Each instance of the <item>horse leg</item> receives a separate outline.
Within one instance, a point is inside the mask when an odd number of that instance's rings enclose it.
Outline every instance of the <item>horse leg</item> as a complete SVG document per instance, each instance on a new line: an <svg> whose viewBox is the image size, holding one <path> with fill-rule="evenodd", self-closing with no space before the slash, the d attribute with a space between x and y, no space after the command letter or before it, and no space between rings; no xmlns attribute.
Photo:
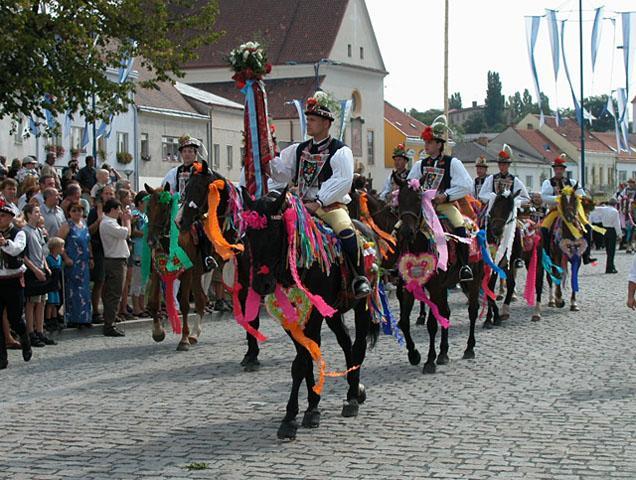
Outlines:
<svg viewBox="0 0 636 480"><path fill-rule="evenodd" d="M207 296L203 287L203 276L199 277L202 273L201 268L194 272L193 284L192 285L195 303L195 308L197 313L192 331L188 338L191 344L193 345L197 343L202 331L201 324L202 326L203 317L205 313L205 307L208 301ZM201 278L201 281L196 281L197 278Z"/></svg>
<svg viewBox="0 0 636 480"><path fill-rule="evenodd" d="M442 328L441 331L440 352L438 356L436 361L437 365L445 365L449 363L448 350L449 350L448 337L448 328ZM442 293L442 300L440 308L440 313L445 317L450 320L450 309L448 303L448 290L444 290Z"/></svg>
<svg viewBox="0 0 636 480"><path fill-rule="evenodd" d="M488 314L483 326L483 328L490 329L494 326L499 326L501 323L498 305L497 307L496 301L489 297L487 297L488 309ZM495 272L492 272L488 284L488 286L491 291L495 288L498 276Z"/></svg>
<svg viewBox="0 0 636 480"><path fill-rule="evenodd" d="M188 314L189 314L190 292L192 284L192 271L187 269L181 276L179 295L179 301L182 318L182 323L183 323L181 339L177 347L177 351L188 351L190 347L189 337Z"/></svg>
<svg viewBox="0 0 636 480"><path fill-rule="evenodd" d="M516 283L515 274L517 269L513 266L506 271L507 277L507 289L505 298L502 307L502 311L500 317L501 321L510 319L510 304L512 300L515 291Z"/></svg>
<svg viewBox="0 0 636 480"><path fill-rule="evenodd" d="M246 254L242 254L237 257L238 282L241 287L238 293L238 299L239 307L242 312L246 312L246 302L249 289L249 259ZM248 347L246 353L240 363L246 372L256 371L260 368L260 364L258 357L260 350L257 339L249 333L245 334ZM258 314L255 319L248 324L256 330L260 328L260 319Z"/></svg>
<svg viewBox="0 0 636 480"><path fill-rule="evenodd" d="M419 315L416 321L416 325L421 326L425 325L426 323L426 305L424 302L420 302L419 301L420 305Z"/></svg>
<svg viewBox="0 0 636 480"><path fill-rule="evenodd" d="M565 305L565 301L563 298L562 287L565 283L567 279L567 258L564 254L561 258L561 262L562 274L560 284L555 287L555 304L557 308L563 308Z"/></svg>
<svg viewBox="0 0 636 480"><path fill-rule="evenodd" d="M429 335L429 348L427 360L423 367L422 373L427 374L435 373L436 369L435 361L436 359L436 355L435 340L438 327L436 318L434 316L432 311L429 311L427 322L427 328ZM430 292L431 301L437 305L441 304L438 291L436 291L434 296L433 292Z"/></svg>
<svg viewBox="0 0 636 480"><path fill-rule="evenodd" d="M148 301L148 309L153 319L152 337L155 342L160 342L165 339L166 333L159 315L160 289L160 279L158 273L153 270L150 279L150 293Z"/></svg>
<svg viewBox="0 0 636 480"><path fill-rule="evenodd" d="M348 329L341 314L337 314L329 318L326 319L327 324L332 331L336 336L337 341L344 353L347 370L348 370L355 366L352 357L352 350L353 346ZM358 385L358 397L357 399L359 404L363 403L366 399L366 393L363 385L359 383L359 373L357 381ZM347 373L347 379L349 387L349 391L355 391L355 387L356 377L353 375L354 371ZM357 340L358 327L356 322L356 338Z"/></svg>
<svg viewBox="0 0 636 480"><path fill-rule="evenodd" d="M292 363L291 369L292 381L292 387L286 409L286 413L277 431L277 438L284 440L295 440L298 426L296 421L296 417L298 413L298 395L301 384L306 375L306 370L311 365L311 361L309 353L305 348L294 340L294 345L296 349L296 355Z"/></svg>
<svg viewBox="0 0 636 480"><path fill-rule="evenodd" d="M421 362L421 357L419 352L416 348L410 332L410 316L414 303L414 296L404 287L404 283L400 282L397 290L397 294L400 305L400 320L398 325L403 334L406 344L408 354L408 358L411 365L417 365Z"/></svg>
<svg viewBox="0 0 636 480"><path fill-rule="evenodd" d="M576 294L573 290L572 292L570 302L571 303L570 310L571 311L577 312L581 310L580 309L577 303L576 296Z"/></svg>
<svg viewBox="0 0 636 480"><path fill-rule="evenodd" d="M351 351L351 358L352 366L347 368L356 368L347 373L347 379L349 386L347 394L347 398L343 406L342 413L342 417L353 417L358 415L359 405L366 400L366 392L364 386L360 382L361 369L366 355L367 343L367 336L372 328L371 323L371 316L364 301L359 301L354 308L355 336Z"/></svg>
<svg viewBox="0 0 636 480"><path fill-rule="evenodd" d="M313 363L310 355L305 355L305 381L307 389L307 396L308 406L303 416L301 425L305 428L318 428L320 423L321 414L318 407L321 397L314 391L315 379L313 369ZM306 329L304 334L313 339L320 347L321 339L320 331L322 323L322 318L317 311L314 311L316 315L313 321L308 322L308 326L314 326L312 330ZM298 411L298 405L296 405L296 411ZM305 353L308 353L305 348ZM296 402L299 400L296 397Z"/></svg>

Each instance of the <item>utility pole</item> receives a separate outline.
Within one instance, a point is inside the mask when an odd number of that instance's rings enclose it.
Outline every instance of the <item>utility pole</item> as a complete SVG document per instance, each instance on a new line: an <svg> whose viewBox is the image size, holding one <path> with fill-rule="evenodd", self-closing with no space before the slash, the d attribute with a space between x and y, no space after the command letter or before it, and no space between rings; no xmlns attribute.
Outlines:
<svg viewBox="0 0 636 480"><path fill-rule="evenodd" d="M449 22L449 0L445 0L445 17L444 40L444 113L448 123L449 105L448 78L448 44ZM448 132L446 132L446 136L448 139Z"/></svg>
<svg viewBox="0 0 636 480"><path fill-rule="evenodd" d="M583 56L583 0L579 0L579 30L580 52L580 131L580 146L581 150L580 163L580 183L582 188L585 188L585 129L584 107L583 103L584 97L584 79Z"/></svg>

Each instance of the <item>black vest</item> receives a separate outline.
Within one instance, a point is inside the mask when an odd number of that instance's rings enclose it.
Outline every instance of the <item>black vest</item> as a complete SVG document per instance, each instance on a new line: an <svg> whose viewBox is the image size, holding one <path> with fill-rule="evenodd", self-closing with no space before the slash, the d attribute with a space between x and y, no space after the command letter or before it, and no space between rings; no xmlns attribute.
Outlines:
<svg viewBox="0 0 636 480"><path fill-rule="evenodd" d="M25 254L26 246L25 249L16 256L12 256L5 252L0 250L0 265L7 269L17 269L21 267L24 263L23 258ZM6 239L13 241L17 235L20 230L12 225L9 230L5 236L5 240Z"/></svg>
<svg viewBox="0 0 636 480"><path fill-rule="evenodd" d="M317 182L314 182L313 186L318 187L332 176L333 172L330 163L332 156L341 148L346 145L344 143L336 139L332 139L328 147L328 157L318 175ZM298 186L298 181L300 173L300 166L301 156L306 147L311 144L312 140L310 140L300 143L296 150L296 167L294 181L294 185ZM312 152L310 149L310 153L318 153L316 152Z"/></svg>
<svg viewBox="0 0 636 480"><path fill-rule="evenodd" d="M474 193L476 197L478 196L487 176L483 176L485 177L476 177L474 180Z"/></svg>
<svg viewBox="0 0 636 480"><path fill-rule="evenodd" d="M428 157L422 160L421 166L421 170L420 174L423 176L425 167L433 167L440 168L444 170L442 180L438 188L438 192L443 192L449 188L451 184L451 176L450 174L452 157L447 155L443 155L436 164L437 159L433 159L432 157Z"/></svg>
<svg viewBox="0 0 636 480"><path fill-rule="evenodd" d="M573 186L571 181L572 180L566 177L562 177L560 180L555 177L551 177L553 178L550 178L550 183L553 188L553 191L554 195L559 195L564 187L567 186Z"/></svg>
<svg viewBox="0 0 636 480"><path fill-rule="evenodd" d="M496 191L496 181L499 179L510 179L512 183L511 182L510 191L514 190L514 188L515 176L509 173L508 174L504 176L500 173L497 173L493 175L493 180L492 185L493 193L499 193L497 192Z"/></svg>

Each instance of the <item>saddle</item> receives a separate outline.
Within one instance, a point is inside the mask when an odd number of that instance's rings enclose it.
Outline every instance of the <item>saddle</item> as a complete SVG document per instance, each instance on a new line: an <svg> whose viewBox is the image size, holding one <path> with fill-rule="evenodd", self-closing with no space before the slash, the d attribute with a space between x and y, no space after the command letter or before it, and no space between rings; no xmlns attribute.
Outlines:
<svg viewBox="0 0 636 480"><path fill-rule="evenodd" d="M448 261L449 265L458 262L457 247L458 240L455 240L454 229L446 216L442 215L438 215L442 228L445 234L448 251ZM473 235L469 248L469 263L474 263L481 260L481 254L477 238ZM433 246L433 234L423 218L419 228L428 241L427 252L431 253L435 253ZM471 218L464 216L467 231L477 232L477 224Z"/></svg>

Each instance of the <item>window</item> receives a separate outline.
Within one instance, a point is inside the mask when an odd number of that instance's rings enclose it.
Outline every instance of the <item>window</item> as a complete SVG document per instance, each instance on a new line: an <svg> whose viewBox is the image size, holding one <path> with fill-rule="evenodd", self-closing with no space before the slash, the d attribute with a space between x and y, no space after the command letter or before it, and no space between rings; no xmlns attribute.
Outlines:
<svg viewBox="0 0 636 480"><path fill-rule="evenodd" d="M350 44L348 44L348 57L352 57L352 45Z"/></svg>
<svg viewBox="0 0 636 480"><path fill-rule="evenodd" d="M220 145L218 144L214 144L213 147L213 168L214 170L218 170L220 166Z"/></svg>
<svg viewBox="0 0 636 480"><path fill-rule="evenodd" d="M572 173L571 171L567 171L566 174L566 178L571 179L572 177Z"/></svg>
<svg viewBox="0 0 636 480"><path fill-rule="evenodd" d="M374 139L374 131L372 130L368 130L367 133L367 159L368 165L374 165L374 148L375 144Z"/></svg>
<svg viewBox="0 0 636 480"><path fill-rule="evenodd" d="M71 143L70 145L72 149L78 149L78 150L83 148L82 144L82 140L84 136L84 127L80 127L73 126L71 129Z"/></svg>
<svg viewBox="0 0 636 480"><path fill-rule="evenodd" d="M162 136L162 157L163 161L178 161L178 151L179 141L178 137L174 137Z"/></svg>
<svg viewBox="0 0 636 480"><path fill-rule="evenodd" d="M231 170L233 166L233 146L229 145L226 146L227 156L227 170Z"/></svg>
<svg viewBox="0 0 636 480"><path fill-rule="evenodd" d="M364 48L362 47L360 47L360 59L363 60L364 58Z"/></svg>
<svg viewBox="0 0 636 480"><path fill-rule="evenodd" d="M142 159L147 159L149 156L149 137L147 133L141 133L140 136L140 152Z"/></svg>
<svg viewBox="0 0 636 480"><path fill-rule="evenodd" d="M527 189L532 189L533 187L533 176L531 175L526 175L526 180L525 185Z"/></svg>
<svg viewBox="0 0 636 480"><path fill-rule="evenodd" d="M129 150L128 145L128 133L126 132L117 132L117 148L116 153L128 153Z"/></svg>

